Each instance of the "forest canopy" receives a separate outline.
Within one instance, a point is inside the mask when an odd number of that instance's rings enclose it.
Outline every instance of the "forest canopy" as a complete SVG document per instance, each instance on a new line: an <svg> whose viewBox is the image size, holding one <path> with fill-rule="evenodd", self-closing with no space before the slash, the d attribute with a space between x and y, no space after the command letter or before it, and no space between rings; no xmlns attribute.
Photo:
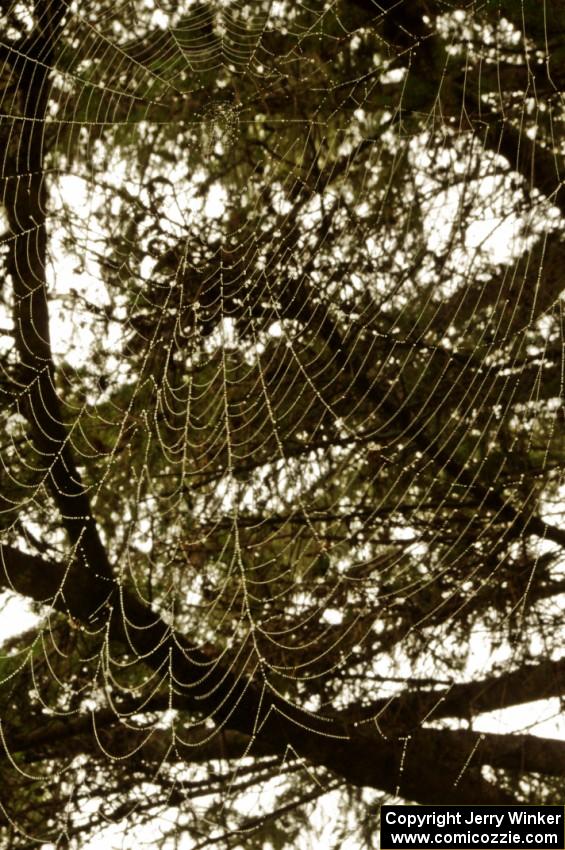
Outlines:
<svg viewBox="0 0 565 850"><path fill-rule="evenodd" d="M305 848L324 835L325 846L377 847L379 803L562 803L565 740L557 719L565 692L564 299L565 5L555 0L376 0L212 2L23 0L0 5L0 116L2 216L0 298L0 544L3 620L17 612L0 649L0 841L5 848L87 848L95 838L166 848Z"/></svg>

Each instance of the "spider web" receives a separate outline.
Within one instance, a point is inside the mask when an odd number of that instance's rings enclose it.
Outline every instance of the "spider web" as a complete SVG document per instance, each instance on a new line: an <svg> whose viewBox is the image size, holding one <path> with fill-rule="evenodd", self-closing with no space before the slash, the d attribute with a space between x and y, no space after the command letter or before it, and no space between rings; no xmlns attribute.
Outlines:
<svg viewBox="0 0 565 850"><path fill-rule="evenodd" d="M1 124L4 219L2 313L2 549L6 598L28 597L38 620L31 630L6 642L2 664L2 740L9 777L1 816L13 846L74 846L115 823L159 824L164 847L188 830L194 845L267 846L275 820L348 784L378 789L363 805L386 799L417 799L418 734L426 730L465 730L442 794L486 796L501 774L476 764L489 724L440 708L459 698L457 686L559 656L563 575L563 349L561 216L562 94L550 62L555 43L542 6L535 28L523 9L492 3L143 3L71 5L37 2L2 6ZM371 739L391 758L370 780L369 765L353 765ZM520 799L542 792L527 772Z"/></svg>

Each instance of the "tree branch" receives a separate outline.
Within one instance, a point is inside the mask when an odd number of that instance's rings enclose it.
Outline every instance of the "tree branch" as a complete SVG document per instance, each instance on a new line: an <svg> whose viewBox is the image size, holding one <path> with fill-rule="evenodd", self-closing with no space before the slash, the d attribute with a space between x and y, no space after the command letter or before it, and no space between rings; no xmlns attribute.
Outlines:
<svg viewBox="0 0 565 850"><path fill-rule="evenodd" d="M251 737L270 752L283 754L289 745L301 756L340 775L352 784L373 787L424 803L437 801L499 803L511 802L514 798L482 779L472 766L465 768L478 738L476 734L421 728L412 735L414 751L404 764L405 740L382 737L375 729L348 725L341 720L310 713L292 705L256 680L235 674L232 670L212 661L184 637L174 632L153 611L115 583L83 568L56 564L3 545L0 554L5 573L0 583L43 603L52 598L55 608L68 613L88 626L106 616L111 640L118 640L153 669L161 670L168 663L175 686L172 702L174 708L207 714L221 727ZM565 759L559 760L563 743L539 738L531 746L523 736L487 736L481 742L482 763L513 770L541 770L552 775L565 775Z"/></svg>
<svg viewBox="0 0 565 850"><path fill-rule="evenodd" d="M372 722L376 719L380 729L392 729L398 734L405 734L418 727L421 723L448 717L471 718L475 715L536 701L565 695L565 658L555 661L547 661L536 664L524 665L516 670L472 682L457 684L442 690L423 690L401 694L393 699L380 699L362 709L344 710L340 716L351 722Z"/></svg>
<svg viewBox="0 0 565 850"><path fill-rule="evenodd" d="M35 4L35 28L13 59L15 76L18 63L22 65L18 76L24 118L16 125L20 136L10 147L3 190L3 201L11 232L7 265L13 283L14 297L13 313L16 349L20 359L19 376L21 388L20 406L31 427L33 445L47 476L48 485L59 511L70 540L85 564L109 577L112 571L93 516L88 496L75 463L55 383L55 369L51 350L46 277L47 250L46 211L48 202L44 169L45 122L50 88L49 74L53 63L61 22L66 6L60 2L51 3L41 0Z"/></svg>

